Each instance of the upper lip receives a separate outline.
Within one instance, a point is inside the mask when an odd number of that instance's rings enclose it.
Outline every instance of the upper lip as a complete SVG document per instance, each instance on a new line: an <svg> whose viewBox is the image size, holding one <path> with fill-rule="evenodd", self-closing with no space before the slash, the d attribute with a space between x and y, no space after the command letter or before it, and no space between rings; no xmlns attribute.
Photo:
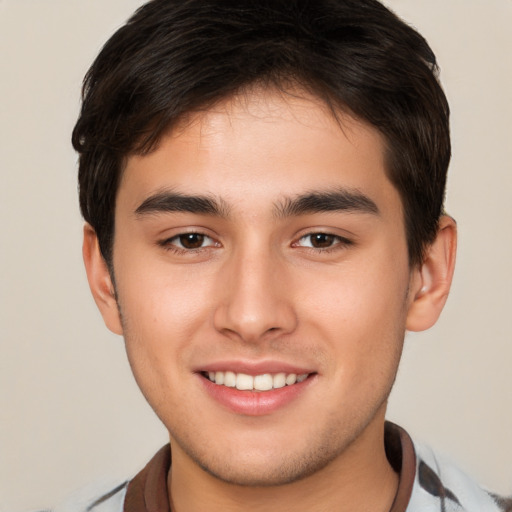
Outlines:
<svg viewBox="0 0 512 512"><path fill-rule="evenodd" d="M212 362L201 366L196 369L197 372L205 372L230 371L236 373L243 373L249 375L274 374L281 373L303 375L317 372L311 368L312 367L274 360L251 361L235 360L225 360Z"/></svg>

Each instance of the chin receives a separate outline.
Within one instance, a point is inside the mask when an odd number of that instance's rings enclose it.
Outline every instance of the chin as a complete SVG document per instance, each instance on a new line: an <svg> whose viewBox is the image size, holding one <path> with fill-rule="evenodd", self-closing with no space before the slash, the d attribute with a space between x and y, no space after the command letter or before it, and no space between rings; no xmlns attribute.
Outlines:
<svg viewBox="0 0 512 512"><path fill-rule="evenodd" d="M268 464L261 466L253 463L247 464L242 462L236 465L232 464L206 464L196 461L205 472L217 479L232 485L247 487L269 487L280 486L294 483L308 477L326 467L333 458L327 459L319 459L317 453L314 460L307 458L291 458Z"/></svg>
<svg viewBox="0 0 512 512"><path fill-rule="evenodd" d="M306 478L324 469L342 453L350 442L340 444L340 440L330 436L321 443L310 443L305 446L295 446L293 452L289 451L284 452L277 447L267 447L266 451L255 447L249 450L234 449L229 453L206 453L204 447L198 450L185 446L177 440L180 447L192 461L204 471L216 479L231 485L247 487L271 487L291 484Z"/></svg>

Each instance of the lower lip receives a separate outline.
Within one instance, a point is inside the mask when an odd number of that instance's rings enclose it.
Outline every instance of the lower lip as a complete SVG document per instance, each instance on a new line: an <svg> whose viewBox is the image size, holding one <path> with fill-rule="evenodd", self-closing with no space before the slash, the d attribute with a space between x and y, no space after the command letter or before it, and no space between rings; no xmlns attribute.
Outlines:
<svg viewBox="0 0 512 512"><path fill-rule="evenodd" d="M198 374L206 390L211 397L219 403L233 412L244 415L251 416L261 416L270 414L286 406L299 397L312 383L315 380L314 375L310 375L307 379L302 382L280 388L267 391L242 391L238 389L216 384L199 374Z"/></svg>

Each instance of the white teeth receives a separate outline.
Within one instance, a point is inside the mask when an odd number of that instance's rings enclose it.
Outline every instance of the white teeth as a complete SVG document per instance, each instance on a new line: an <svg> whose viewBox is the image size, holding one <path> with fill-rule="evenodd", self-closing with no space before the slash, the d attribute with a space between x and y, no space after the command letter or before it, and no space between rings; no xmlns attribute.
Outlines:
<svg viewBox="0 0 512 512"><path fill-rule="evenodd" d="M290 374L286 376L286 385L291 385L295 384L295 383L297 379L297 375L295 374Z"/></svg>
<svg viewBox="0 0 512 512"><path fill-rule="evenodd" d="M209 380L219 385L223 385L229 387L235 387L239 390L248 390L267 391L272 389L276 389L302 382L307 379L309 374L288 374L284 373L270 374L262 374L254 376L241 373L235 373L231 371L222 372L221 371L207 373Z"/></svg>
<svg viewBox="0 0 512 512"><path fill-rule="evenodd" d="M255 377L254 378L254 389L261 391L264 391L269 390L273 388L273 380L272 375L268 374L262 374L264 375L259 375Z"/></svg>
<svg viewBox="0 0 512 512"><path fill-rule="evenodd" d="M286 374L284 373L280 373L273 376L273 388L276 389L284 387L286 384Z"/></svg>
<svg viewBox="0 0 512 512"><path fill-rule="evenodd" d="M230 371L226 371L224 375L224 385L230 387L235 387L237 378L235 373Z"/></svg>
<svg viewBox="0 0 512 512"><path fill-rule="evenodd" d="M236 388L239 390L252 390L254 386L254 377L245 374L239 373L236 378Z"/></svg>

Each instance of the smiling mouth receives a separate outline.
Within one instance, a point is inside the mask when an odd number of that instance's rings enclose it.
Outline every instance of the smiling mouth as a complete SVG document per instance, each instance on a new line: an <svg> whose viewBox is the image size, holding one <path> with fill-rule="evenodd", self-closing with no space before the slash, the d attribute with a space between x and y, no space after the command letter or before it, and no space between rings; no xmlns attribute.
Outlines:
<svg viewBox="0 0 512 512"><path fill-rule="evenodd" d="M308 378L310 374L279 373L273 374L267 373L254 376L242 373L237 373L230 371L217 371L215 372L200 372L203 376L212 382L220 386L224 386L238 389L244 391L268 391L273 389L277 389L303 382Z"/></svg>

